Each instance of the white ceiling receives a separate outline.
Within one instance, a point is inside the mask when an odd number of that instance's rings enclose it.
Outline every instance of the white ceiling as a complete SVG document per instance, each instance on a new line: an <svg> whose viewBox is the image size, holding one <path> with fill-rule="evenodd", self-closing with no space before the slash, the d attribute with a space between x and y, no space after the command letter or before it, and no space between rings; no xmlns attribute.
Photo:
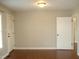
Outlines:
<svg viewBox="0 0 79 59"><path fill-rule="evenodd" d="M35 5L33 0L0 0L0 4L1 3L7 7L15 11L22 11L32 9L40 9ZM60 10L72 10L78 7L79 1L79 0L47 0L48 2L48 6L43 8L43 9L47 9Z"/></svg>

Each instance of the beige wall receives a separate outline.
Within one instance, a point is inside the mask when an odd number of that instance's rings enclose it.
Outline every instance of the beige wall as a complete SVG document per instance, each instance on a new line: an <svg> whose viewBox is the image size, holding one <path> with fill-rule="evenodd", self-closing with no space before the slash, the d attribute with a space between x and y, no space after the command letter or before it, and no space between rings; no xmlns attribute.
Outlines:
<svg viewBox="0 0 79 59"><path fill-rule="evenodd" d="M59 16L71 16L72 14L72 12L70 11L59 11L45 10L34 10L32 11L18 12L15 13L15 31L16 41L15 42L16 46L14 47L19 48L56 48L56 17Z"/></svg>

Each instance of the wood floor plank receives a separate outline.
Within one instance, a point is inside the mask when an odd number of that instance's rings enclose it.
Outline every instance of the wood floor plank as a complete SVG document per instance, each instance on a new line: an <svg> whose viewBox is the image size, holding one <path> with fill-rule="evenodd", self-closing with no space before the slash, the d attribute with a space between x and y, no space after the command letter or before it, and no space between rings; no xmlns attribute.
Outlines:
<svg viewBox="0 0 79 59"><path fill-rule="evenodd" d="M11 55L4 59L77 59L77 55L76 54L73 50L15 50L10 54Z"/></svg>

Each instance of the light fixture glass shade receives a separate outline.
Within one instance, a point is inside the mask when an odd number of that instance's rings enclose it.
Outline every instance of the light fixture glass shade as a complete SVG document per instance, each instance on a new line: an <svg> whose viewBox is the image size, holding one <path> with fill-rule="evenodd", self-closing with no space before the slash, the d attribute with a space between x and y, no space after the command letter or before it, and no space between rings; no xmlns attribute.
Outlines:
<svg viewBox="0 0 79 59"><path fill-rule="evenodd" d="M43 1L38 1L37 0L36 5L42 8L46 6L47 6L47 2Z"/></svg>

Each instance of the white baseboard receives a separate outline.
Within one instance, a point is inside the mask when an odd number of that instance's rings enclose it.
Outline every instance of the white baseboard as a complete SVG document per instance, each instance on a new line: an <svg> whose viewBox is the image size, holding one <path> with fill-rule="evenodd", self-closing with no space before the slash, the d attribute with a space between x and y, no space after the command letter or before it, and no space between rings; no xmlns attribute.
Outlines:
<svg viewBox="0 0 79 59"><path fill-rule="evenodd" d="M18 49L23 50L21 49L26 50L36 50L43 49L47 50L45 49L49 50L47 49L51 50L49 49L55 49L55 50L59 48L48 48L50 47L46 48L42 48L44 47L38 48L33 48L35 47L31 48L33 47L29 48L21 47L15 47L15 49ZM61 50L72 50L72 48L66 49L67 48L63 49L58 49Z"/></svg>
<svg viewBox="0 0 79 59"><path fill-rule="evenodd" d="M13 49L9 52L8 52L4 55L3 55L1 59L3 59L9 55L9 54Z"/></svg>
<svg viewBox="0 0 79 59"><path fill-rule="evenodd" d="M79 56L79 53L76 54Z"/></svg>
<svg viewBox="0 0 79 59"><path fill-rule="evenodd" d="M34 50L37 49L57 49L55 48L27 48L19 47L14 48L17 49L31 49L29 50L34 49Z"/></svg>
<svg viewBox="0 0 79 59"><path fill-rule="evenodd" d="M9 53L6 53L4 56L3 55L1 59L3 59L9 55Z"/></svg>

